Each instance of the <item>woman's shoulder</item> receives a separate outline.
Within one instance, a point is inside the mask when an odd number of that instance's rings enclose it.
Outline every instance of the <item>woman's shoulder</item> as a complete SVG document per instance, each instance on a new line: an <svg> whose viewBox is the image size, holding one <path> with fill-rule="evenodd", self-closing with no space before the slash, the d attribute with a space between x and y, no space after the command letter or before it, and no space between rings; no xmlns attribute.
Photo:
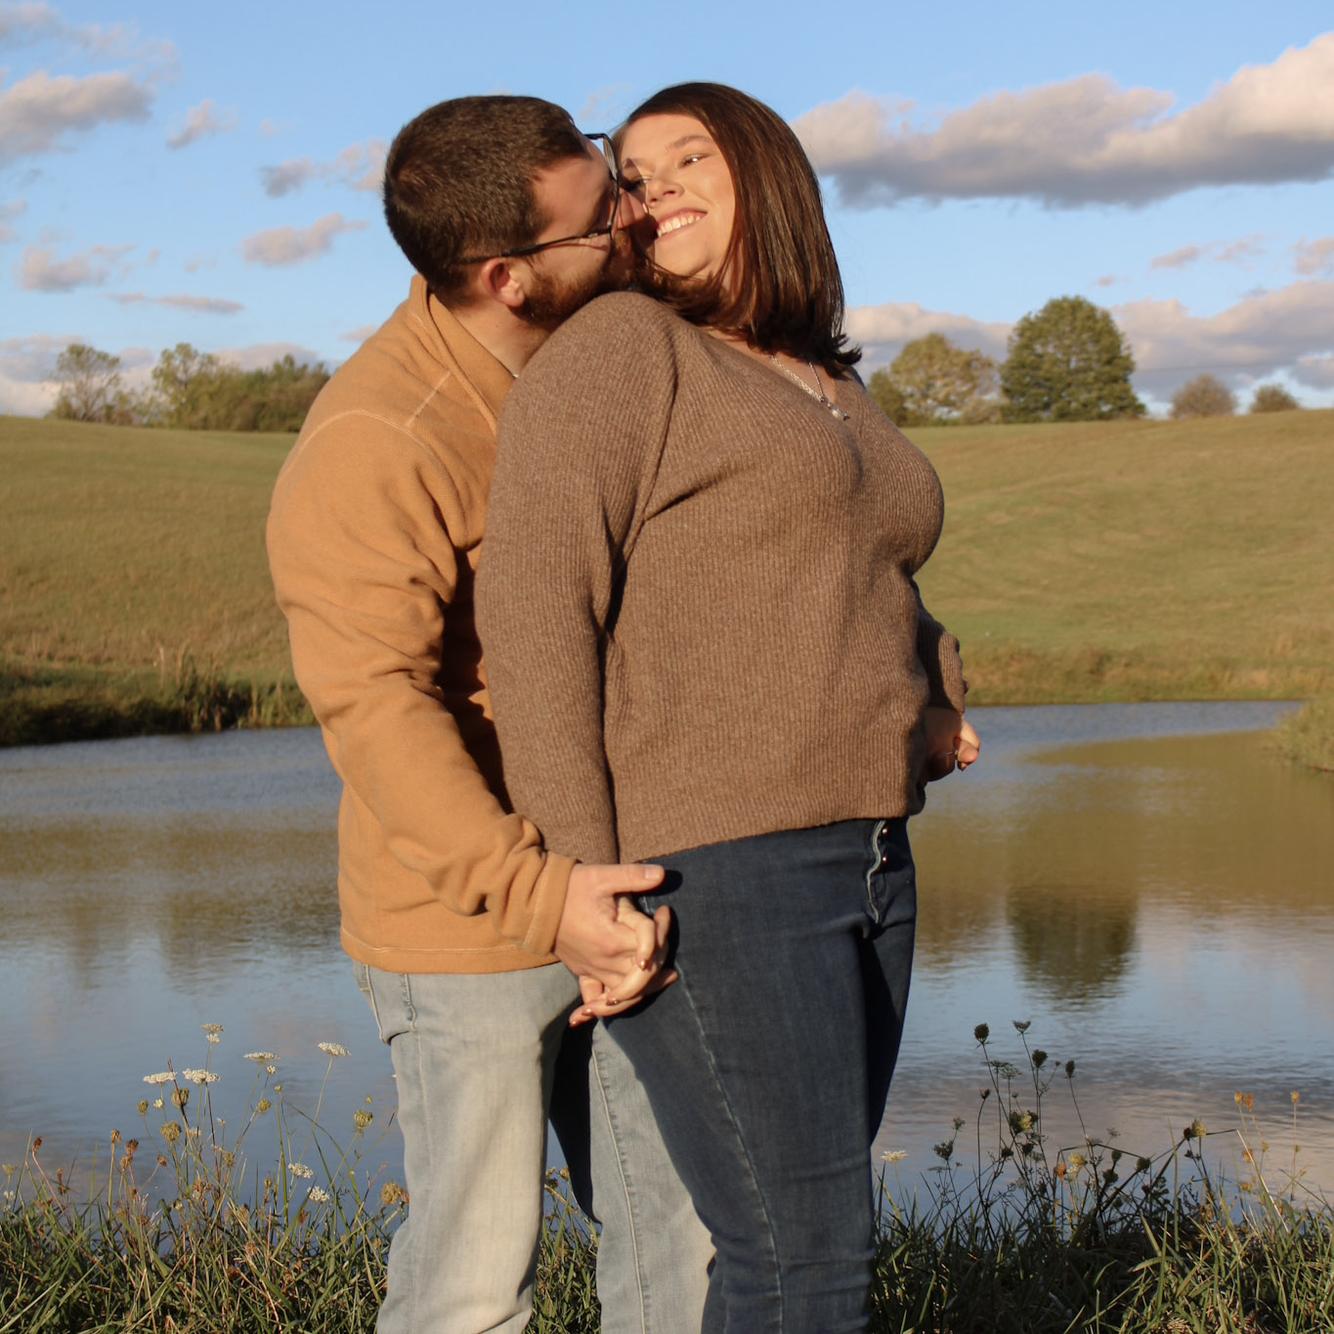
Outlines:
<svg viewBox="0 0 1334 1334"><path fill-rule="evenodd" d="M639 292L623 291L597 296L562 324L538 355L569 353L572 349L596 346L601 354L677 341L683 333L691 333L692 327L659 301Z"/></svg>

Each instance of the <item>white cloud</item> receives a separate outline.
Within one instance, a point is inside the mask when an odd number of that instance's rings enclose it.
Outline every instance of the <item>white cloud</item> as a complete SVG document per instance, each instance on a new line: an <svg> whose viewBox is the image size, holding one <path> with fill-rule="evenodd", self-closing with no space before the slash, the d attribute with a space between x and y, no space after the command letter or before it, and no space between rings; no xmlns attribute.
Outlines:
<svg viewBox="0 0 1334 1334"><path fill-rule="evenodd" d="M1205 254L1204 250L1199 245L1188 245L1155 257L1151 262L1150 267L1154 269L1174 269L1184 267L1197 261Z"/></svg>
<svg viewBox="0 0 1334 1334"><path fill-rule="evenodd" d="M846 327L851 340L862 345L869 361L878 364L892 360L904 344L931 333L942 333L958 346L980 350L990 356L1000 358L1004 356L1010 327L1008 323L979 321L965 315L927 310L915 303L889 303L881 306L854 308L848 312Z"/></svg>
<svg viewBox="0 0 1334 1334"><path fill-rule="evenodd" d="M253 344L235 348L219 350L217 354L220 359L246 371L266 368L289 354L296 362L311 364L321 360L318 353L304 346L288 342Z"/></svg>
<svg viewBox="0 0 1334 1334"><path fill-rule="evenodd" d="M243 257L249 262L271 266L288 265L304 262L327 252L338 235L346 232L364 230L368 224L364 222L345 220L340 213L330 213L306 228L280 227L259 232L245 239L242 244Z"/></svg>
<svg viewBox="0 0 1334 1334"><path fill-rule="evenodd" d="M1187 245L1153 258L1150 265L1151 269L1178 269L1205 259L1212 259L1218 262L1241 264L1264 253L1263 238L1256 233L1230 242L1214 242Z"/></svg>
<svg viewBox="0 0 1334 1334"><path fill-rule="evenodd" d="M1205 370L1241 385L1286 369L1294 378L1317 387L1334 387L1334 281L1299 281L1277 290L1251 294L1214 315L1196 316L1179 300L1144 300L1111 307L1111 314L1130 342L1136 362L1135 382L1143 391L1163 399L1189 377ZM864 345L869 367L888 363L907 341L935 332L943 333L962 348L977 348L998 359L1004 358L1011 324L980 321L954 313L930 311L909 302L850 309L846 325L851 339Z"/></svg>
<svg viewBox="0 0 1334 1334"><path fill-rule="evenodd" d="M1312 241L1302 240L1294 248L1296 272L1303 275L1314 276L1334 272L1334 235Z"/></svg>
<svg viewBox="0 0 1334 1334"><path fill-rule="evenodd" d="M633 84L622 82L603 86L590 93L575 117L576 123L588 131L604 130L610 132L613 126L623 120L631 109L627 102L627 96L633 92Z"/></svg>
<svg viewBox="0 0 1334 1334"><path fill-rule="evenodd" d="M237 119L234 111L219 111L211 99L205 99L188 111L184 125L165 141L170 149L180 149L206 136L231 131L236 127Z"/></svg>
<svg viewBox="0 0 1334 1334"><path fill-rule="evenodd" d="M27 204L25 200L17 200L0 205L0 244L11 242L17 238L17 231L9 224L12 220L22 215L27 210Z"/></svg>
<svg viewBox="0 0 1334 1334"><path fill-rule="evenodd" d="M78 336L29 335L25 337L0 339L0 413L31 416L42 415L54 405L58 387L53 378L56 358L70 343L82 341Z"/></svg>
<svg viewBox="0 0 1334 1334"><path fill-rule="evenodd" d="M260 168L261 179L265 193L272 197L281 197L300 189L311 180L321 175L319 166L311 158L292 159L274 166L264 166Z"/></svg>
<svg viewBox="0 0 1334 1334"><path fill-rule="evenodd" d="M904 198L1027 198L1058 208L1103 204L1138 206L1200 187L1326 179L1334 170L1334 33L1326 33L1301 48L1289 48L1270 64L1246 66L1195 105L1175 111L1173 94L1149 88L1123 89L1105 75L1091 74L1026 90L991 94L929 126L914 120L915 104L854 92L800 116L793 124L820 173L834 177L844 202L866 208Z"/></svg>
<svg viewBox="0 0 1334 1334"><path fill-rule="evenodd" d="M1134 347L1139 380L1142 376L1150 385L1176 384L1203 370L1225 377L1251 379L1322 356L1334 347L1334 282L1305 281L1272 291L1253 294L1212 316L1195 316L1178 300L1145 300L1114 307L1112 313Z"/></svg>
<svg viewBox="0 0 1334 1334"><path fill-rule="evenodd" d="M197 312L224 315L237 313L245 309L242 304L231 300L182 294L158 296L149 296L140 292L108 294L108 299L122 305L149 304Z"/></svg>
<svg viewBox="0 0 1334 1334"><path fill-rule="evenodd" d="M66 135L78 131L88 131L105 122L131 122L147 120L152 98L146 86L125 73L104 73L84 77L52 76L39 70L0 93L0 163L61 148Z"/></svg>
<svg viewBox="0 0 1334 1334"><path fill-rule="evenodd" d="M0 45L21 45L47 40L58 40L78 47L91 55L107 58L139 58L166 64L174 63L177 54L174 45L165 41L144 41L132 25L72 24L66 21L52 5L41 0L29 0L24 3L0 4Z"/></svg>
<svg viewBox="0 0 1334 1334"><path fill-rule="evenodd" d="M300 189L314 181L334 182L359 190L378 191L381 187L388 144L381 139L370 139L345 148L330 162L320 163L308 157L290 159L277 165L260 167L260 175L264 190L270 197L281 197Z"/></svg>
<svg viewBox="0 0 1334 1334"><path fill-rule="evenodd" d="M1334 389L1334 354L1318 356L1307 356L1299 358L1292 372L1294 378L1300 382L1319 389Z"/></svg>
<svg viewBox="0 0 1334 1334"><path fill-rule="evenodd" d="M58 260L50 249L28 246L16 271L20 288L27 291L60 292L69 291L79 287L103 285L117 272L125 268L119 262L134 246L103 246L99 245L63 260Z"/></svg>
<svg viewBox="0 0 1334 1334"><path fill-rule="evenodd" d="M60 386L55 379L55 364L61 352L71 344L88 342L87 336L77 334L53 335L34 334L21 337L0 340L0 413L34 416L42 415L53 407ZM123 380L127 388L136 389L146 387L158 355L146 348L128 347L117 351Z"/></svg>
<svg viewBox="0 0 1334 1334"><path fill-rule="evenodd" d="M17 3L0 6L0 43L15 45L59 34L65 27L57 12L47 3Z"/></svg>

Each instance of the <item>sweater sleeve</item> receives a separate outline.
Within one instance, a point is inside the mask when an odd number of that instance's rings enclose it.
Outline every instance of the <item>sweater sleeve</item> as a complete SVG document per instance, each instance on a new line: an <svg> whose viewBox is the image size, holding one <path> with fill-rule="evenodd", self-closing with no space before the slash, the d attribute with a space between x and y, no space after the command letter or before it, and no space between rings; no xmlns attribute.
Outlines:
<svg viewBox="0 0 1334 1334"><path fill-rule="evenodd" d="M616 861L618 852L614 798L603 740L603 657L624 572L643 518L670 421L676 382L669 313L647 298L623 293L597 300L567 323L534 358L505 402L488 517L488 534L478 576L478 617L501 744L506 785L517 805L538 822L551 848L586 861Z"/></svg>
<svg viewBox="0 0 1334 1334"><path fill-rule="evenodd" d="M931 616L922 600L920 591L914 579L912 586L917 602L917 654L926 674L930 689L929 705L954 708L960 714L964 713L967 683L964 677L959 641Z"/></svg>
<svg viewBox="0 0 1334 1334"><path fill-rule="evenodd" d="M363 413L337 416L299 446L277 483L268 526L270 565L279 604L287 618L296 677L323 728L336 772L380 822L390 852L450 908L462 914L489 913L499 934L535 954L551 953L572 863L545 851L535 824L505 810L470 755L438 682L445 628L459 573L453 547L440 516L458 508L444 467L409 437Z"/></svg>

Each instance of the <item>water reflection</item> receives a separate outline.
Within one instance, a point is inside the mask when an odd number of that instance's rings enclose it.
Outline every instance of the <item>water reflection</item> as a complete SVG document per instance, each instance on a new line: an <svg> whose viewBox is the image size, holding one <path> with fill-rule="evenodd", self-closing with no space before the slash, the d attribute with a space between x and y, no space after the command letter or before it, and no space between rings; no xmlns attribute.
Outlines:
<svg viewBox="0 0 1334 1334"><path fill-rule="evenodd" d="M881 1146L910 1149L909 1170L923 1170L954 1114L972 1116L980 1074L971 1029L982 1020L1002 1035L1010 1018L1032 1018L1038 1042L1056 1057L1079 1059L1082 1105L1098 1132L1110 1125L1159 1149L1195 1114L1226 1125L1236 1088L1256 1092L1263 1107L1286 1106L1290 1087L1303 1090L1303 1158L1323 1184L1334 1187L1334 1040L1326 1018L1334 1004L1334 974L1326 964L1334 937L1334 782L1288 768L1266 751L1263 736L1228 730L1270 725L1275 706L1161 706L978 710L986 761L970 774L937 786L913 833L922 882L920 950L904 1051ZM228 1116L240 1116L252 1076L237 1053L257 1048L283 1051L288 1091L312 1102L325 1066L313 1044L339 1040L354 1052L338 1069L327 1106L335 1130L371 1095L383 1127L394 1099L388 1064L337 946L334 825L337 788L313 731L93 743L0 753L0 899L9 945L0 998L23 1021L0 1029L0 1154L11 1161L30 1131L73 1154L131 1120L144 1072L201 1061L200 1023L227 1025L216 1094ZM393 1136L376 1153L395 1161Z"/></svg>

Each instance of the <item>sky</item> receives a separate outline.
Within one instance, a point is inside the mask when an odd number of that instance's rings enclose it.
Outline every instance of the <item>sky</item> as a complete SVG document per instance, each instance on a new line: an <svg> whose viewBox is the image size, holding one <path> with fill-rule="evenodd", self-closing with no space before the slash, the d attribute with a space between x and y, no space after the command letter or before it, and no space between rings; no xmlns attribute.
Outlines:
<svg viewBox="0 0 1334 1334"><path fill-rule="evenodd" d="M1334 406L1334 8L1325 0L1277 0L1273 5L1125 0L1115 7L1041 3L921 5L890 0L839 10L782 0L679 0L671 6L446 3L233 0L231 5L0 0L0 413L41 414L52 404L54 357L76 340L120 356L130 382L142 381L161 350L182 341L251 367L286 353L336 366L403 299L411 272L385 229L376 192L385 146L402 124L434 101L469 93L528 92L567 106L585 130L608 129L655 89L690 78L728 82L766 101L794 125L820 173L847 294L849 333L865 347L864 371L887 364L906 340L936 331L1001 358L1012 324L1056 295L1080 294L1110 310L1133 346L1138 391L1160 412L1183 381L1208 370L1247 399L1256 383L1280 381L1308 406Z"/></svg>

